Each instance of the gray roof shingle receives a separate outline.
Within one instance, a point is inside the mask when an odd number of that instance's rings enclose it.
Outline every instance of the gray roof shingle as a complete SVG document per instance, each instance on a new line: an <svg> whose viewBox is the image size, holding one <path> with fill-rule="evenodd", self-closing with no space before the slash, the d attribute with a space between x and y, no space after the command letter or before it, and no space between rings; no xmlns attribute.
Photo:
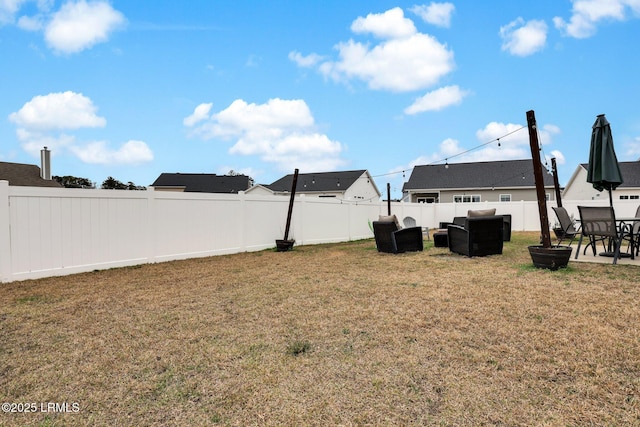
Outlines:
<svg viewBox="0 0 640 427"><path fill-rule="evenodd" d="M351 171L344 171L298 174L298 179L296 187L296 192L331 192L344 191L353 185L367 170L353 170ZM279 179L271 184L264 186L275 192L280 192L291 191L293 180L293 174L289 174Z"/></svg>
<svg viewBox="0 0 640 427"><path fill-rule="evenodd" d="M403 185L403 190L465 189L494 188L535 187L535 181L533 173L533 162L529 160L510 160L506 161L476 162L470 163L452 163L447 166L442 164L415 166L409 180ZM554 185L553 176L543 171L543 176L545 187Z"/></svg>
<svg viewBox="0 0 640 427"><path fill-rule="evenodd" d="M617 188L640 188L640 161L633 161L631 162L619 162L620 169L624 182ZM586 162L580 165L586 169L587 169L588 165Z"/></svg>
<svg viewBox="0 0 640 427"><path fill-rule="evenodd" d="M54 187L59 188L62 186L59 183L53 180L45 180L40 177L40 169L37 165L4 162L0 162L0 180L7 180L11 186L23 186L46 187Z"/></svg>
<svg viewBox="0 0 640 427"><path fill-rule="evenodd" d="M236 193L247 190L250 186L250 177L243 175L220 175L199 173L162 173L154 182L151 186L156 187L185 187L184 192L222 193Z"/></svg>

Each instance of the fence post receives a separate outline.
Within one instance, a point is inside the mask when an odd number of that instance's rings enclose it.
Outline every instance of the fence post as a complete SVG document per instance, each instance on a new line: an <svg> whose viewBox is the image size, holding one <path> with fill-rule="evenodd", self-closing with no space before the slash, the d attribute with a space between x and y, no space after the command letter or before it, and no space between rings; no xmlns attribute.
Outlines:
<svg viewBox="0 0 640 427"><path fill-rule="evenodd" d="M246 209L247 205L246 200L246 195L245 191L238 191L239 204L240 218L240 226L238 231L239 235L239 239L237 243L240 249L242 253L247 251L247 247L245 229L245 224L247 224L247 220Z"/></svg>
<svg viewBox="0 0 640 427"><path fill-rule="evenodd" d="M9 185L8 181L0 180L0 283L11 281L11 256L10 233L10 228L9 189Z"/></svg>
<svg viewBox="0 0 640 427"><path fill-rule="evenodd" d="M148 187L146 191L147 201L147 220L145 226L146 228L145 233L147 237L146 242L147 247L145 249L147 257L149 263L155 263L158 252L158 248L156 232L158 228L157 220L156 193L154 187Z"/></svg>

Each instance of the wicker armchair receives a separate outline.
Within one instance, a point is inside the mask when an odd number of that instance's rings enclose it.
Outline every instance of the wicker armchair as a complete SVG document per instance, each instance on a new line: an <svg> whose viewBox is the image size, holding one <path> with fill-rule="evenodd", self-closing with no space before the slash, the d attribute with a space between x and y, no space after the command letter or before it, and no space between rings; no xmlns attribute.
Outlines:
<svg viewBox="0 0 640 427"><path fill-rule="evenodd" d="M497 215L503 217L503 241L511 241L511 228L512 216L509 214L505 214L503 215ZM460 226L464 228L466 217L453 217L453 224Z"/></svg>
<svg viewBox="0 0 640 427"><path fill-rule="evenodd" d="M399 229L395 221L373 221L373 228L376 245L379 252L394 253L400 253L410 251L423 251L423 236L421 227L412 227Z"/></svg>
<svg viewBox="0 0 640 427"><path fill-rule="evenodd" d="M502 215L470 217L465 218L464 226L457 225L453 224L448 226L448 241L450 251L471 257L476 256L483 256L495 254L502 254L503 247L504 227L504 219Z"/></svg>

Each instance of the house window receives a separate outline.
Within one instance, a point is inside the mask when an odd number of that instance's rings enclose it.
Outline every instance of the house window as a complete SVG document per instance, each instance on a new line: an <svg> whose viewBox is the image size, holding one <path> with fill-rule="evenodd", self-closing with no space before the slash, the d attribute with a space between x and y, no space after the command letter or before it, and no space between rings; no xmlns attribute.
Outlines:
<svg viewBox="0 0 640 427"><path fill-rule="evenodd" d="M619 196L620 200L636 200L640 199L640 195L621 195Z"/></svg>
<svg viewBox="0 0 640 427"><path fill-rule="evenodd" d="M500 194L500 202L511 202L511 194Z"/></svg>
<svg viewBox="0 0 640 427"><path fill-rule="evenodd" d="M419 197L416 199L418 203L435 203L435 201L436 201L434 197Z"/></svg>
<svg viewBox="0 0 640 427"><path fill-rule="evenodd" d="M465 203L480 202L481 200L480 195L454 195L453 199L455 203Z"/></svg>
<svg viewBox="0 0 640 427"><path fill-rule="evenodd" d="M628 200L629 198L629 196L627 195L621 195L619 196L620 200Z"/></svg>

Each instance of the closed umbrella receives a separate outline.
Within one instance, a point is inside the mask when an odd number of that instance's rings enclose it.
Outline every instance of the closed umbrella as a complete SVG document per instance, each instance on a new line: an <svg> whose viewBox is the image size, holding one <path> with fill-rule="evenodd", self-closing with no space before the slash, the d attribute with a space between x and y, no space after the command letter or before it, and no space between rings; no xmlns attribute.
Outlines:
<svg viewBox="0 0 640 427"><path fill-rule="evenodd" d="M619 185L623 183L623 178L619 166L613 143L613 139L610 126L604 114L597 116L596 120L592 128L591 142L589 160L587 171L587 182L592 183L594 188L599 191L607 189L609 193L610 205L613 206L612 191L616 189Z"/></svg>

